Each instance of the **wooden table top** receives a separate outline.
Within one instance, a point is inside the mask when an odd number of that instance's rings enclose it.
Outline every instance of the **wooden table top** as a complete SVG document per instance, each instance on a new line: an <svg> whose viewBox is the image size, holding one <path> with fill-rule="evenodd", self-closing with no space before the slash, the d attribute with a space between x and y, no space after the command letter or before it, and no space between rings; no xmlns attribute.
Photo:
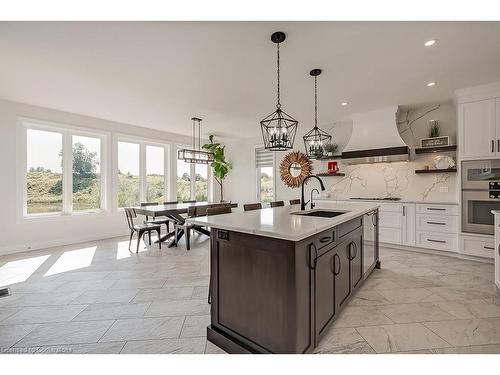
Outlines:
<svg viewBox="0 0 500 375"><path fill-rule="evenodd" d="M163 205L159 205L138 207L134 207L137 214L141 214L146 216L150 216L154 217L159 216L165 216L169 214L176 213L180 214L183 213L187 213L189 207L195 206L198 207L202 207L214 205L225 204L218 202L196 202L194 203L179 203ZM231 203L231 207L236 207L239 205L236 203Z"/></svg>

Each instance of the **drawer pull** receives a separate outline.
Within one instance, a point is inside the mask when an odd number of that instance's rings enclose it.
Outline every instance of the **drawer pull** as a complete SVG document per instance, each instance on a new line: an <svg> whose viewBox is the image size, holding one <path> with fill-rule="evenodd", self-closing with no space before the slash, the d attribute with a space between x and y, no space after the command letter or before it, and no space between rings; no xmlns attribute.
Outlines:
<svg viewBox="0 0 500 375"><path fill-rule="evenodd" d="M445 208L441 208L427 207L427 210L436 211L446 211L446 209Z"/></svg>
<svg viewBox="0 0 500 375"><path fill-rule="evenodd" d="M427 221L427 224L436 225L446 225L446 223L437 222L433 222Z"/></svg>
<svg viewBox="0 0 500 375"><path fill-rule="evenodd" d="M335 254L333 258L333 263L334 267L333 272L335 276L339 275L341 270L341 265L340 258L338 254ZM338 271L336 268L338 263Z"/></svg>
<svg viewBox="0 0 500 375"><path fill-rule="evenodd" d="M490 250L494 250L494 247L487 246L483 246L484 248L485 249Z"/></svg>
<svg viewBox="0 0 500 375"><path fill-rule="evenodd" d="M431 242L442 243L446 243L446 242L445 240L441 240L427 239L427 241Z"/></svg>
<svg viewBox="0 0 500 375"><path fill-rule="evenodd" d="M498 250L498 254L500 257L500 245L499 243Z"/></svg>
<svg viewBox="0 0 500 375"><path fill-rule="evenodd" d="M320 240L321 244L322 243L330 242L331 241L331 237L322 237Z"/></svg>
<svg viewBox="0 0 500 375"><path fill-rule="evenodd" d="M311 270L315 270L317 264L318 258L318 254L316 246L315 247L314 243L311 243L309 246L309 260L308 265ZM310 264L311 260L311 248L314 248L315 256L312 264Z"/></svg>

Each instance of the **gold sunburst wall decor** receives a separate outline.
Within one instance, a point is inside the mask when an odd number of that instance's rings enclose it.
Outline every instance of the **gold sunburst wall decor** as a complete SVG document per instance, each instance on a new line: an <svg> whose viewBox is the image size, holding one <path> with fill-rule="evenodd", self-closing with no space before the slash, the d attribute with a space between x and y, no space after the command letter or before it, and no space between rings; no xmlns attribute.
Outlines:
<svg viewBox="0 0 500 375"><path fill-rule="evenodd" d="M307 176L312 174L313 167L311 162L307 156L303 153L299 151L294 151L287 154L283 159L280 164L280 175L281 179L287 186L292 188L296 188L300 187L303 181Z"/></svg>

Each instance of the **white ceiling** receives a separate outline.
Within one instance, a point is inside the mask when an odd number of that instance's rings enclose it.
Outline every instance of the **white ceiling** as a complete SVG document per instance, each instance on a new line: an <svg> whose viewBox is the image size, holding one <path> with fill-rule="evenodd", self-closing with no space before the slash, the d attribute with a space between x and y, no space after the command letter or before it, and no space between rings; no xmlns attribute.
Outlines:
<svg viewBox="0 0 500 375"><path fill-rule="evenodd" d="M390 105L415 105L452 99L454 89L500 80L500 22L99 22L0 22L0 97L12 100L127 123L189 135L191 131L191 116L203 117L203 132L216 134L223 137L253 137L260 134L259 121L275 109L276 50L269 38L271 33L278 30L286 32L288 38L281 46L282 68L282 101L284 110L297 119L304 130L311 127L313 112L313 81L309 74L310 69L318 67L324 70L319 79L319 107L320 125L347 118L353 113ZM426 48L422 43L433 38L440 40L434 47ZM425 86L428 81L438 81L437 86L430 88ZM340 107L341 101L349 101L349 107Z"/></svg>

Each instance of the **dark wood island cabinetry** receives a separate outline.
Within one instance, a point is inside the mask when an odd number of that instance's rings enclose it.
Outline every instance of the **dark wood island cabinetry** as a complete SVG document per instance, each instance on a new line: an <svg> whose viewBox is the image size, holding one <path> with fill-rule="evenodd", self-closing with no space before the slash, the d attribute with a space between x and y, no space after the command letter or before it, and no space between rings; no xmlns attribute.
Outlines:
<svg viewBox="0 0 500 375"><path fill-rule="evenodd" d="M212 295L211 324L207 329L207 339L230 353L307 353L312 351L355 291L364 282L363 257L363 214L353 219L299 241L293 241L211 227L211 291ZM379 264L377 250L375 256L375 263Z"/></svg>

